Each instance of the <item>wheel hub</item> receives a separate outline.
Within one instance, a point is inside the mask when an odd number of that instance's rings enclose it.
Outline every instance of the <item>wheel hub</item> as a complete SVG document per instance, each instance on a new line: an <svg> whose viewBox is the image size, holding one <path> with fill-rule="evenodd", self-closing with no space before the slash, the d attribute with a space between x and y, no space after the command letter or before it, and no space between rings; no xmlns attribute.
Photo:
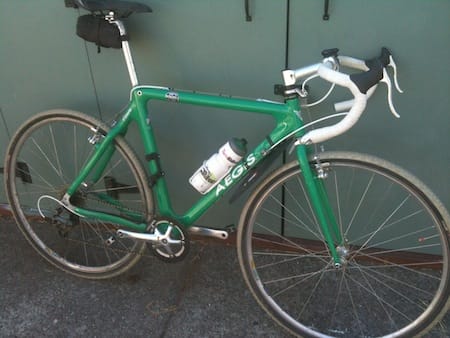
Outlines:
<svg viewBox="0 0 450 338"><path fill-rule="evenodd" d="M346 266L348 263L348 257L350 254L350 250L347 246L343 245L336 247L336 251L339 256L341 264L338 267Z"/></svg>

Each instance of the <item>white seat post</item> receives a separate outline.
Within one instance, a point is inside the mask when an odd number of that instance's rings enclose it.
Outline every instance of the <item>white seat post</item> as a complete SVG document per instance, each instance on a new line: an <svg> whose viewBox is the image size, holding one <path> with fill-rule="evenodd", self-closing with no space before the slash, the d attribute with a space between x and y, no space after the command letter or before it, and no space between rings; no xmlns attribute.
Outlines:
<svg viewBox="0 0 450 338"><path fill-rule="evenodd" d="M131 81L132 87L134 87L138 85L138 81L130 48L129 43L127 40L122 40L122 46L123 52L127 67L129 75ZM110 22L114 24L118 27L120 34L121 37L126 36L126 30L124 25L122 21L114 19L114 14L110 13L110 18L112 14L112 19ZM108 15L106 18L108 19Z"/></svg>

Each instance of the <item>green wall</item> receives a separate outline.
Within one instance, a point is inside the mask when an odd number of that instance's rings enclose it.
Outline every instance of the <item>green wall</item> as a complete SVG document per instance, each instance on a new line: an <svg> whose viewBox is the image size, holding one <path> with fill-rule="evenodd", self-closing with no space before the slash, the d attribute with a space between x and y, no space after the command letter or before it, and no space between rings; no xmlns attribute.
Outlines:
<svg viewBox="0 0 450 338"><path fill-rule="evenodd" d="M140 0L153 7L154 13L136 15L127 20L132 42L133 54L141 83L243 96L273 99L273 84L281 82L280 72L287 60L291 68L318 61L323 48L339 47L342 54L366 58L379 54L380 46L388 46L393 52L400 70L399 80L406 94L394 96L394 102L402 117L399 121L391 115L387 107L385 89L380 86L364 116L351 132L325 144L325 148L363 151L386 158L408 169L423 180L443 201L445 206L450 207L450 115L449 110L450 0L350 0L330 1L330 21L322 21L323 0L291 0L287 17L287 1L261 0L251 1L252 22L245 22L244 1L196 0ZM0 106L4 119L0 119L0 158L4 157L9 135L27 118L40 111L58 107L63 107L86 112L107 121L127 102L130 86L120 51L104 49L98 55L96 48L75 36L76 10L64 8L64 1L46 0L0 0ZM156 129L164 167L176 208L181 211L198 198L198 194L189 186L188 177L231 136L245 137L253 144L266 134L273 122L258 115L160 103L150 107L151 117ZM225 201L202 219L202 224L219 227L236 222L243 200L230 205ZM326 88L318 81L311 94L317 98ZM333 97L337 100L349 97L344 91L336 91ZM130 137L129 141L139 149L138 138ZM0 202L5 202L4 191L0 188ZM288 49L286 54L287 27L289 32ZM325 112L331 112L331 105L325 105ZM320 114L314 109L312 115Z"/></svg>

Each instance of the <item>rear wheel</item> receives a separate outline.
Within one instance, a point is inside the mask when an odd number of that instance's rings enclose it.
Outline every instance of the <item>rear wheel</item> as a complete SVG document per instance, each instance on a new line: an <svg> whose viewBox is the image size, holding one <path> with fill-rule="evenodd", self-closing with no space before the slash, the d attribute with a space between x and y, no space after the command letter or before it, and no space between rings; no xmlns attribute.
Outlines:
<svg viewBox="0 0 450 338"><path fill-rule="evenodd" d="M124 272L136 262L145 248L145 243L129 238L120 238L115 234L119 227L115 224L79 216L62 207L60 201L67 189L95 148L109 129L91 117L77 112L62 110L54 110L39 114L25 122L15 134L8 148L5 166L5 186L12 212L20 229L31 244L41 255L53 264L69 273L88 278L108 278ZM117 137L114 143L114 152L104 171L97 178L90 174L81 188L72 195L70 202L76 206L120 216L136 222L147 222L152 212L153 208L151 191L148 187L145 173L132 150L121 137Z"/></svg>
<svg viewBox="0 0 450 338"><path fill-rule="evenodd" d="M336 249L341 258L343 267L336 269L305 192L305 187L299 166L295 163L284 166L267 178L250 197L241 216L238 232L238 254L242 272L250 289L261 306L280 324L295 334L308 337L334 336L339 337L375 337L392 335L392 337L411 337L430 330L444 315L449 305L449 232L450 217L436 197L417 179L403 170L385 161L365 155L338 152L320 154L321 166L326 177L322 179L344 242L336 243Z"/></svg>

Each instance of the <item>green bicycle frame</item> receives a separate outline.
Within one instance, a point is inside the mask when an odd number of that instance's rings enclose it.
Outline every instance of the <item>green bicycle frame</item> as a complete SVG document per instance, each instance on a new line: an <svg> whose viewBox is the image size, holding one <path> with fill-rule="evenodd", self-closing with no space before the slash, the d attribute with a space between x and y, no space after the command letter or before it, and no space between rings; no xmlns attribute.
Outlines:
<svg viewBox="0 0 450 338"><path fill-rule="evenodd" d="M229 97L191 92L177 91L167 88L148 86L137 86L132 89L129 103L107 135L96 145L96 150L67 191L69 197L74 194L90 173L94 170L94 178L99 180L114 150L113 143L115 137L126 134L129 124L133 121L137 123L146 154L149 175L155 178L152 188L159 216L175 220L186 227L190 227L215 203L244 177L247 172L260 163L269 152L287 138L297 138L304 134L298 99L294 98L282 103L263 100L255 100ZM200 198L191 208L181 215L174 212L164 176L161 173L158 150L151 124L148 117L147 104L153 100L166 101L181 104L189 104L271 115L275 121L276 125L269 135L258 145L219 182L214 188ZM307 190L325 238L335 262L339 264L339 258L335 248L335 243L342 244L342 239L327 197L321 181L310 167L307 148L303 145L297 145L297 156L306 184ZM116 223L140 232L145 232L148 225L101 212L75 207L74 211L81 216L98 219L108 222Z"/></svg>

